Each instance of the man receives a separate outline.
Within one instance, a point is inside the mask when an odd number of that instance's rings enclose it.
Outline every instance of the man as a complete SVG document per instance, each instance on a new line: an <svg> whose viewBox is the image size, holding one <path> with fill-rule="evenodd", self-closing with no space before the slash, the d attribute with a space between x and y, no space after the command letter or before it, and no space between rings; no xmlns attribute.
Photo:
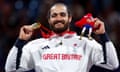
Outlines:
<svg viewBox="0 0 120 72"><path fill-rule="evenodd" d="M6 72L16 71L20 72L29 70L34 69L35 69L36 72L89 72L89 71L93 64L94 65L100 66L111 70L116 69L119 65L118 60L115 49L111 41L107 38L105 30L104 23L100 20L97 18L95 18L95 23L94 27L96 27L96 28L100 25L99 29L95 30L95 32L94 33L101 36L102 45L97 42L94 40L89 40L88 38L84 37L80 40L76 33L72 31L70 31L69 25L72 19L72 17L66 5L61 3L55 3L50 9L48 16L48 21L52 30L52 33L50 37L48 38L42 38L34 40L25 45L27 39L28 40L30 38L33 32L31 26L24 26L21 28L19 38L11 50L9 54L7 59L5 68ZM26 29L27 31L27 33L23 30ZM20 57L19 53L23 53L22 54ZM15 62L18 61L19 63ZM20 59L18 58L21 57Z"/></svg>

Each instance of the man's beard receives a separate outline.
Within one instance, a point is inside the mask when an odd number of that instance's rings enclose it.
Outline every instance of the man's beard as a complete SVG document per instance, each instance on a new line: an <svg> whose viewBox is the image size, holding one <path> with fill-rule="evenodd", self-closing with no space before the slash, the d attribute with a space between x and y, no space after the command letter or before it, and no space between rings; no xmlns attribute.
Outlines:
<svg viewBox="0 0 120 72"><path fill-rule="evenodd" d="M53 23L54 24L50 26L52 30L56 33L61 33L67 30L69 26L69 22L64 23L66 22L62 20L63 21L56 21ZM58 24L56 23L60 23L64 24L64 27L60 28L55 28L55 24Z"/></svg>

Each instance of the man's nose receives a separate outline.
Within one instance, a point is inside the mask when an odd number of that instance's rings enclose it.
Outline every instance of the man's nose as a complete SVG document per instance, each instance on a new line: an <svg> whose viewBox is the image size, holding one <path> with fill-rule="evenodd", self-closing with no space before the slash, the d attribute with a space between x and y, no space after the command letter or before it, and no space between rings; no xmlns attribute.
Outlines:
<svg viewBox="0 0 120 72"><path fill-rule="evenodd" d="M58 20L62 20L62 16L61 15L57 15L56 18Z"/></svg>

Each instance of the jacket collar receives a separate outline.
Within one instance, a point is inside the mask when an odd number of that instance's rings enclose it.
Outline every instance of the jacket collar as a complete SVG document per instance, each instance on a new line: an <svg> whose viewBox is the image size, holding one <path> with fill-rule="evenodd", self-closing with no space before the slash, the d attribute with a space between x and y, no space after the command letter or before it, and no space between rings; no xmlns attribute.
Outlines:
<svg viewBox="0 0 120 72"><path fill-rule="evenodd" d="M48 38L54 38L61 37L68 38L74 35L76 35L76 32L72 31L65 31L65 32L58 34L57 34L53 32L52 32L50 37Z"/></svg>

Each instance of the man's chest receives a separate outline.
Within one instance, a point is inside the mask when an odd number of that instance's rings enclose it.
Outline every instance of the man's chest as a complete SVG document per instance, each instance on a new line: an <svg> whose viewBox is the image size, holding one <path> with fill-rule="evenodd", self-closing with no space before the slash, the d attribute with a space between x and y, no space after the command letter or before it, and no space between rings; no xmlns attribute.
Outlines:
<svg viewBox="0 0 120 72"><path fill-rule="evenodd" d="M39 46L40 45L36 46L35 50L31 51L31 54L33 54L33 59L36 59L36 57L40 60L80 60L84 58L85 58L85 56L89 55L89 51L88 51L86 42L84 41L79 40L79 39L72 38L68 39L59 38L55 39L52 39L47 41Z"/></svg>
<svg viewBox="0 0 120 72"><path fill-rule="evenodd" d="M88 47L85 41L80 40L76 38L66 39L60 38L62 39L57 38L59 39L52 39L45 42L39 45L35 45L35 47L34 45L35 49L31 51L31 53L33 60L35 64L35 66L36 66L43 69L45 68L49 69L53 68L51 69L62 69L66 71L68 71L74 67L77 67L72 71L74 71L80 68L80 67L83 68L80 66L86 66L89 58L89 56L88 56L90 52Z"/></svg>

